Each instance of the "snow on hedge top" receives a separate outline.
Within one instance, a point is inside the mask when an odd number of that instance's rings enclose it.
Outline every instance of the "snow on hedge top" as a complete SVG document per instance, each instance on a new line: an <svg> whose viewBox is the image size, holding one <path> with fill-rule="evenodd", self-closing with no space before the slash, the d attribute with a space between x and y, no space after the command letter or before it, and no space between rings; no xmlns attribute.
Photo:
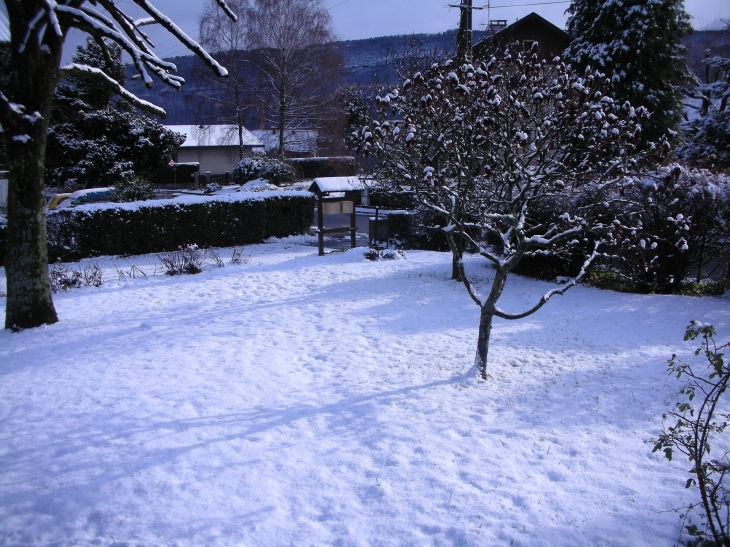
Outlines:
<svg viewBox="0 0 730 547"><path fill-rule="evenodd" d="M184 195L169 199L161 199L122 203L107 202L103 203L91 203L69 209L53 210L46 211L49 216L65 212L91 213L106 210L120 210L131 211L146 208L187 205L215 202L228 202L259 201L287 197L313 197L310 192L300 191L273 191L263 192L233 192L220 195L201 196L195 195Z"/></svg>
<svg viewBox="0 0 730 547"><path fill-rule="evenodd" d="M186 139L180 148L191 147L230 146L239 146L238 129L238 125L226 124L198 126L200 125L165 125L165 128L185 135ZM243 142L244 146L250 146L258 148L262 148L264 144L246 128L242 128L243 134Z"/></svg>
<svg viewBox="0 0 730 547"><path fill-rule="evenodd" d="M349 177L325 177L315 178L309 188L309 191L324 193L329 192L341 192L363 190L365 187L357 177L351 176Z"/></svg>

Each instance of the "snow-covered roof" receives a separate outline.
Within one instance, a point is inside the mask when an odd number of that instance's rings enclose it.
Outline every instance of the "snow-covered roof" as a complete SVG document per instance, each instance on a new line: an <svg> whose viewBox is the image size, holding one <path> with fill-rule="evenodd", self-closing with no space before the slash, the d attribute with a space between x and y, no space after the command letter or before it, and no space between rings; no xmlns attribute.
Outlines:
<svg viewBox="0 0 730 547"><path fill-rule="evenodd" d="M327 192L342 192L363 190L365 187L358 177L351 176L349 177L322 177L314 179L309 188L310 192L326 193Z"/></svg>
<svg viewBox="0 0 730 547"><path fill-rule="evenodd" d="M313 130L287 130L285 133L285 151L293 153L302 153L313 152L316 148L318 132ZM277 129L263 129L261 130L252 130L252 133L264 144L266 152L277 151L279 147L279 134Z"/></svg>
<svg viewBox="0 0 730 547"><path fill-rule="evenodd" d="M0 11L0 43L9 42L11 38L10 31L9 22L6 16Z"/></svg>
<svg viewBox="0 0 730 547"><path fill-rule="evenodd" d="M167 129L183 134L187 137L181 147L234 146L239 146L238 129L238 125L221 125L165 125ZM262 147L263 143L247 129L243 127L243 138L245 146Z"/></svg>

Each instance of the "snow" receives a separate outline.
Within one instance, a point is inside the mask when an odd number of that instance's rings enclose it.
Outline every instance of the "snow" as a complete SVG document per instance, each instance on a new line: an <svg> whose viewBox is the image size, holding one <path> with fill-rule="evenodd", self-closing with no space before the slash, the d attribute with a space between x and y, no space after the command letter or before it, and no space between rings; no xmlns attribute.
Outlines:
<svg viewBox="0 0 730 547"><path fill-rule="evenodd" d="M727 300L613 293L577 286L526 320L494 323L488 382L477 381L472 367L479 313L461 284L451 281L451 256L444 253L409 251L405 260L366 261L361 248L319 257L315 247L300 245L300 237L244 248L248 263L207 268L201 275L172 277L153 275L155 256L97 259L106 276L103 287L75 289L55 296L60 323L18 333L0 331L0 544L78 546L370 545L669 546L677 542L681 521L673 509L696 499L696 491L683 489L690 463L653 454L647 441L658 434L663 410L675 399L678 383L667 376L666 361L674 352L687 361L696 344L681 341L690 319L714 324L723 343L730 332ZM512 312L530 307L552 284L511 276L500 306ZM493 272L477 257L465 256L464 263L475 284L481 287ZM148 277L119 277L112 267L129 272L133 263ZM218 252L227 263L231 249Z"/></svg>
<svg viewBox="0 0 730 547"><path fill-rule="evenodd" d="M186 139L181 146L181 148L192 147L232 146L239 146L239 141L238 126L229 124L216 124L203 126L195 125L164 125L166 129L185 135ZM263 147L263 143L246 128L242 128L244 146Z"/></svg>
<svg viewBox="0 0 730 547"><path fill-rule="evenodd" d="M309 188L310 191L318 191L323 193L332 192L345 192L350 191L363 190L365 187L358 177L351 176L349 177L323 177L315 178Z"/></svg>

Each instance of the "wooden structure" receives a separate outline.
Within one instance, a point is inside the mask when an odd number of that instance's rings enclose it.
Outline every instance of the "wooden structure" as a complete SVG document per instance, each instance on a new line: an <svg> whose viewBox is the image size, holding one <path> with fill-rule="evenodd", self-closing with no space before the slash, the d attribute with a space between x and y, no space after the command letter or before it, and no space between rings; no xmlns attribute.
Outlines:
<svg viewBox="0 0 730 547"><path fill-rule="evenodd" d="M337 232L350 231L351 249L356 247L356 222L355 209L357 197L355 193L359 194L364 187L357 177L322 177L314 179L309 188L317 197L318 237L319 256L324 256L324 234ZM324 215L333 215L336 214L350 214L350 226L345 226L329 228L324 228ZM340 194L336 196L332 194Z"/></svg>

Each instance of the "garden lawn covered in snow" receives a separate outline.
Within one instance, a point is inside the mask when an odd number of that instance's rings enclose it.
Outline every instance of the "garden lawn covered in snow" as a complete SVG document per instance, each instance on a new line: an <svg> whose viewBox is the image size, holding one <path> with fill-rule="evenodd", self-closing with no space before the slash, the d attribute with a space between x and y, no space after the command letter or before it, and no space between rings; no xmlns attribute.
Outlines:
<svg viewBox="0 0 730 547"><path fill-rule="evenodd" d="M681 341L689 320L714 323L721 343L730 337L729 303L726 299L622 294L576 286L529 318L512 322L494 320L488 382L478 381L473 367L479 312L461 284L450 280L451 254L413 251L401 260L366 262L361 248L319 257L315 248L290 239L246 248L247 264L207 267L201 275L154 276L155 256L98 259L106 283L55 295L59 324L16 333L0 331L0 545L76 546L266 546L373 545L668 546L676 544L682 522L674 509L697 500L697 491L684 489L690 463L678 457L670 463L647 442L659 433L662 413L676 400L677 380L667 377L667 361L675 351L687 360L698 343ZM529 308L553 285L512 275L499 307L514 312ZM476 282L492 276L480 258L466 257L466 267ZM148 277L119 277L112 266L128 271L132 263ZM231 249L219 251L227 263Z"/></svg>

